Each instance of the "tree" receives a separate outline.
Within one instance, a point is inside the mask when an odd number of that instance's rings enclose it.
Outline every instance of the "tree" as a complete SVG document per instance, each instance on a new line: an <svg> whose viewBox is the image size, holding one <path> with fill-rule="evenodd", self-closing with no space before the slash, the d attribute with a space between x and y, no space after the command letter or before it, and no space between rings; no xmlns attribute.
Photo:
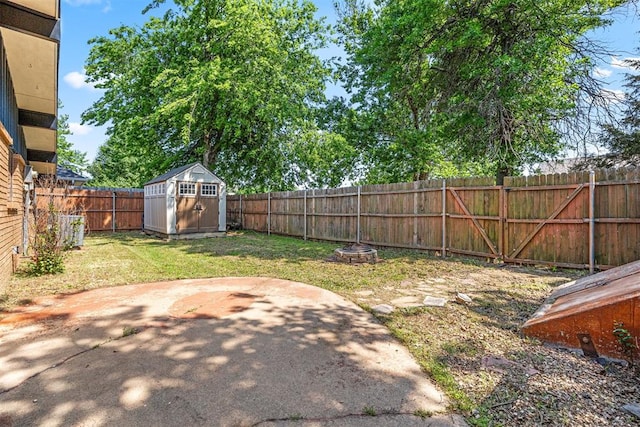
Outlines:
<svg viewBox="0 0 640 427"><path fill-rule="evenodd" d="M140 28L122 27L111 30L109 37L99 37L90 41L92 47L86 66L88 79L104 91L104 96L82 115L85 122L100 125L111 123L107 132L109 139L92 168L104 182L125 176L130 185L138 185L171 167L198 160L221 176L233 189L285 189L301 185L324 185L341 180L341 155L350 147L341 136L320 131L316 122L316 109L323 103L325 83L331 71L314 52L325 45L328 27L314 18L315 6L306 0L175 0L176 9L172 9L161 18L152 18ZM157 6L165 0L156 0L146 10ZM141 170L123 172L139 165ZM121 155L128 159L119 164Z"/></svg>
<svg viewBox="0 0 640 427"><path fill-rule="evenodd" d="M625 111L619 123L615 125L609 124L604 125L603 143L610 151L602 160L606 163L602 166L609 166L622 163L636 166L640 165L640 59L632 59L627 61L628 66L632 67L637 73L627 73L625 86L628 90L625 95Z"/></svg>
<svg viewBox="0 0 640 427"><path fill-rule="evenodd" d="M143 183L156 175L157 162L149 160L162 158L163 152L156 146L129 145L130 140L123 139L116 135L112 135L104 144L99 147L95 159L89 167L88 171L92 177L88 184L93 186L119 188L141 187ZM145 150L156 149L152 154ZM171 166L167 163L167 169Z"/></svg>
<svg viewBox="0 0 640 427"><path fill-rule="evenodd" d="M377 8L370 8L358 0L344 0L340 5L342 16L340 28L350 58L344 75L355 95L352 102L372 117L375 124L372 150L382 153L374 158L377 165L402 165L416 177L431 176L436 165L450 164L459 168L492 171L501 183L504 176L516 173L524 165L559 152L571 134L571 127L584 123L576 117L583 113L581 101L600 102L597 87L590 78L593 62L589 56L597 49L583 39L585 32L608 23L602 14L624 2L613 0L584 1L492 0L444 2L437 0L376 1ZM583 90L588 90L590 96L585 98Z"/></svg>
<svg viewBox="0 0 640 427"><path fill-rule="evenodd" d="M68 122L68 115L63 114L58 117L57 124L57 164L78 174L82 174L86 171L89 164L86 153L74 148L72 143L68 141L67 136L72 135ZM63 106L62 103L58 100L58 108L62 110Z"/></svg>

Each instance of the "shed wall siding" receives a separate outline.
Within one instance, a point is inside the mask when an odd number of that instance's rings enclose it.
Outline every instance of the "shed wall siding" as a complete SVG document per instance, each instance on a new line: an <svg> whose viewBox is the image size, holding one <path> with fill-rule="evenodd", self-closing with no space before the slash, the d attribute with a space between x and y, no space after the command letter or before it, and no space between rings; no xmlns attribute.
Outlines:
<svg viewBox="0 0 640 427"><path fill-rule="evenodd" d="M210 171L198 165L196 166L176 175L170 179L173 181L181 181L200 182L222 184L222 180Z"/></svg>
<svg viewBox="0 0 640 427"><path fill-rule="evenodd" d="M167 232L166 223L167 214L166 209L166 196L162 195L156 196L145 196L144 206L145 214L145 229L165 233Z"/></svg>
<svg viewBox="0 0 640 427"><path fill-rule="evenodd" d="M166 206L167 219L166 226L169 234L176 234L176 183L175 178L167 182L167 208Z"/></svg>
<svg viewBox="0 0 640 427"><path fill-rule="evenodd" d="M219 232L225 232L226 230L226 191L226 184L220 182L219 189Z"/></svg>
<svg viewBox="0 0 640 427"><path fill-rule="evenodd" d="M0 122L0 292L3 291L13 270L13 248L18 246L22 250L22 232L24 212L23 208L24 202L23 182L24 164L19 156L15 155L12 163L9 156L13 156L9 146L10 142L6 137L2 124ZM13 170L8 169L11 162L13 166Z"/></svg>
<svg viewBox="0 0 640 427"><path fill-rule="evenodd" d="M166 179L165 184L165 197L145 196L145 213L144 217L145 229L169 235L182 234L177 231L177 182L189 182L211 184L216 184L218 187L218 195L215 200L218 200L218 224L217 231L226 232L226 187L225 183L209 170L200 165L196 165L174 175L170 176L163 175L161 179ZM150 181L154 184L159 184L159 182Z"/></svg>

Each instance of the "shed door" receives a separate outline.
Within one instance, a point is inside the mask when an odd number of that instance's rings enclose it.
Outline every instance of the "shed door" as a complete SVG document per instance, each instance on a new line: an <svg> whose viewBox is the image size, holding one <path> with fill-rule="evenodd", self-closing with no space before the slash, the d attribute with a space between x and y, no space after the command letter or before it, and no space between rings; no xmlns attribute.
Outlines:
<svg viewBox="0 0 640 427"><path fill-rule="evenodd" d="M177 186L176 205L176 231L179 233L188 233L218 231L218 197L216 184L207 184L192 182L179 182Z"/></svg>

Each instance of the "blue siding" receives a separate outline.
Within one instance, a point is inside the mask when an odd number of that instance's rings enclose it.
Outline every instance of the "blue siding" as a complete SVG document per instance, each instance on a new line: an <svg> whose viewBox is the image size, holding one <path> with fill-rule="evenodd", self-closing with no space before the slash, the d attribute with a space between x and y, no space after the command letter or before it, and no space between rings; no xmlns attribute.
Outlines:
<svg viewBox="0 0 640 427"><path fill-rule="evenodd" d="M23 158L27 159L26 147L24 141L24 136L21 128L18 123L19 117L19 113L16 99L8 64L5 48L0 33L0 121L13 139L13 145L14 151L20 154Z"/></svg>

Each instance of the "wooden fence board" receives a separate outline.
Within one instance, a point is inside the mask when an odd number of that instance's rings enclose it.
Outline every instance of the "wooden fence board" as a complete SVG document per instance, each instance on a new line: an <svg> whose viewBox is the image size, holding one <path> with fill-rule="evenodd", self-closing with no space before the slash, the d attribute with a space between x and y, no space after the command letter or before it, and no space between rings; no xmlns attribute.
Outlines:
<svg viewBox="0 0 640 427"><path fill-rule="evenodd" d="M121 231L140 230L143 226L144 202L144 194L142 190L109 190L84 188L56 189L36 188L36 201L41 207L53 198L60 207L71 214L83 215L85 219L85 234L94 231Z"/></svg>
<svg viewBox="0 0 640 427"><path fill-rule="evenodd" d="M589 212L589 172L573 172L553 175L505 178L504 186L495 186L494 178L475 178L449 179L445 181L446 211L443 224L442 179L407 183L370 185L335 189L312 190L244 196L227 196L228 220L240 222L245 229L298 236L321 240L356 242L359 227L361 241L376 245L441 250L443 242L443 227L447 252L502 258L507 262L548 264L563 267L586 268L590 263ZM595 171L596 185L594 191L594 243L595 265L602 269L640 259L640 169L624 169L619 171L605 170Z"/></svg>

